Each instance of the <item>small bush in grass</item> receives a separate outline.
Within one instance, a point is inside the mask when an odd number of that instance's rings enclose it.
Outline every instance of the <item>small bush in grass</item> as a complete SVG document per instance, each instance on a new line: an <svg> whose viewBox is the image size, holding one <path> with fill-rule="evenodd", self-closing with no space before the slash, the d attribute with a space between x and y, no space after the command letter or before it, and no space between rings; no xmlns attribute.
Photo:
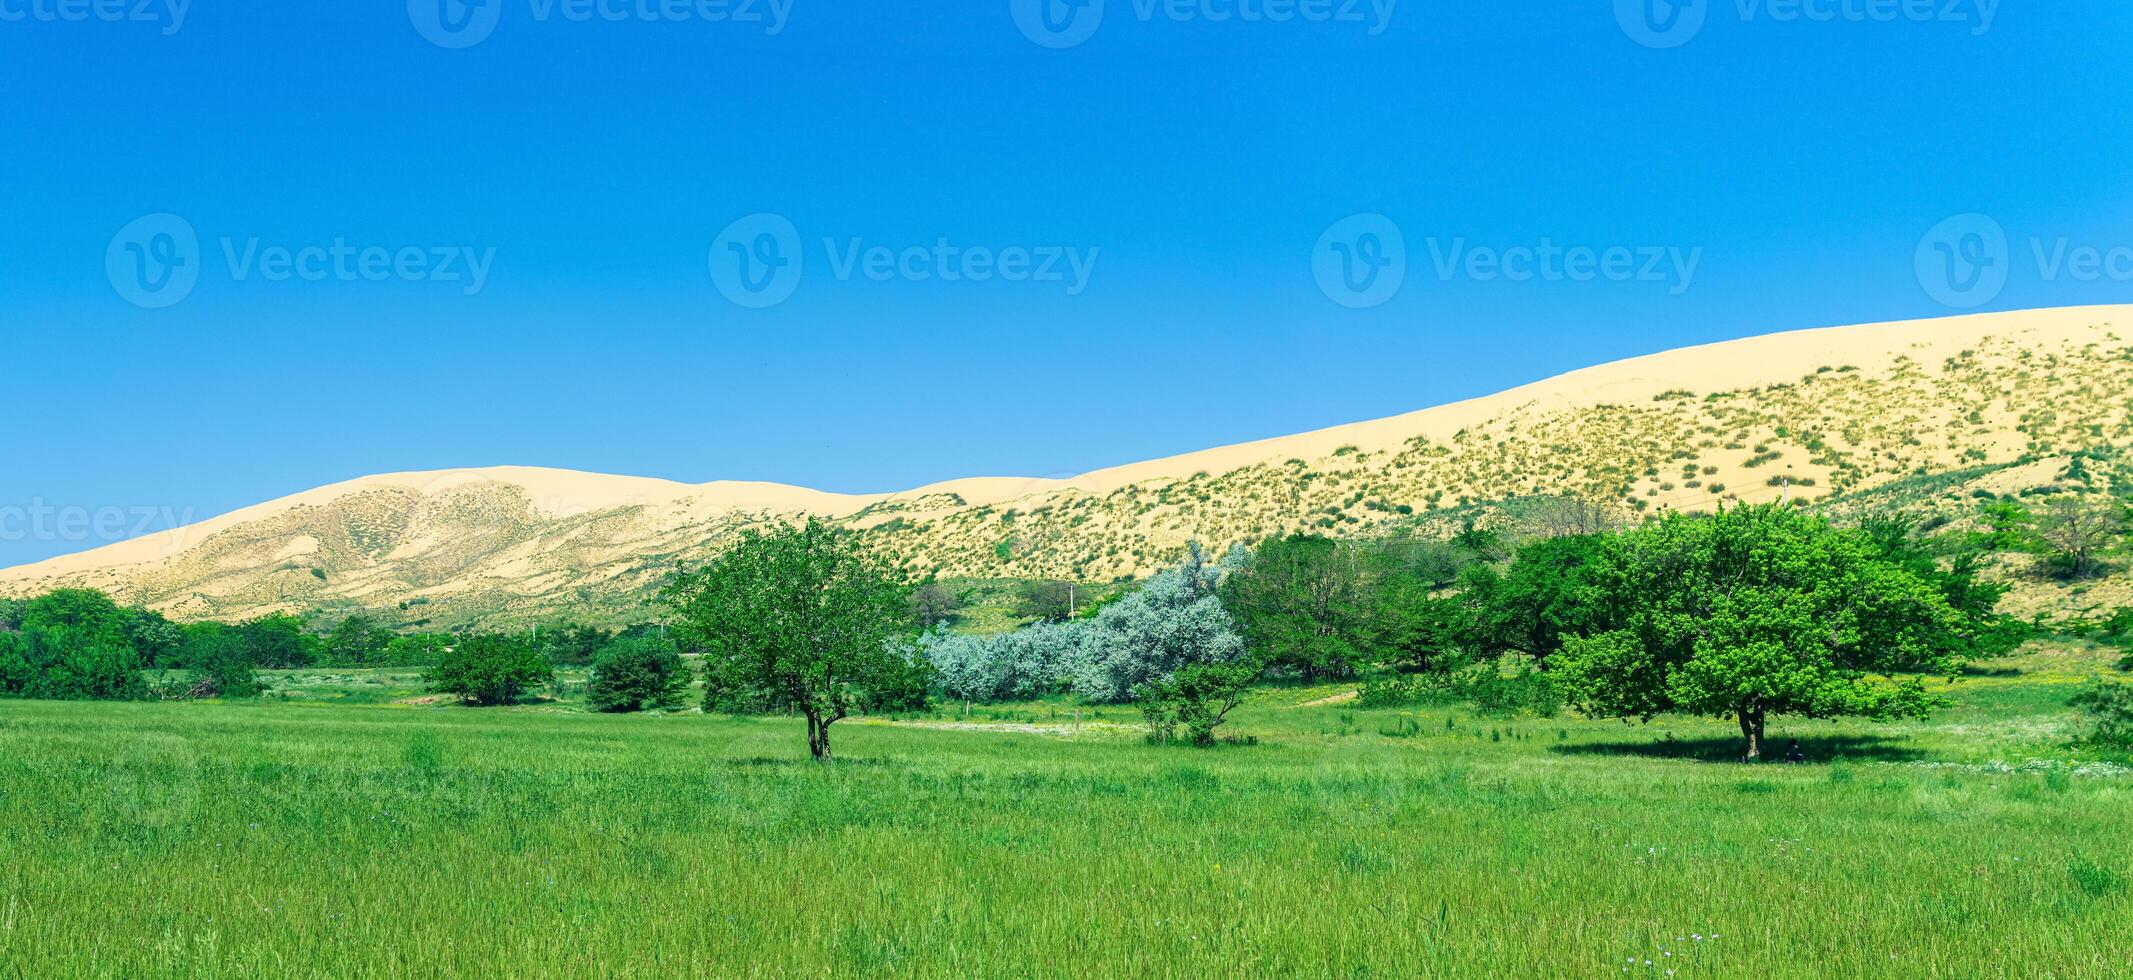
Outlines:
<svg viewBox="0 0 2133 980"><path fill-rule="evenodd" d="M2082 721L2077 738L2078 743L2096 747L2121 750L2133 750L2133 685L2119 684L2100 680L2073 698L2068 703L2082 712Z"/></svg>
<svg viewBox="0 0 2133 980"><path fill-rule="evenodd" d="M1192 664L1181 668L1167 678L1145 682L1134 688L1133 695L1148 724L1150 740L1161 744L1170 742L1182 727L1184 740L1195 746L1215 745L1215 729L1224 723L1226 715L1244 701L1259 671L1254 666L1237 664Z"/></svg>

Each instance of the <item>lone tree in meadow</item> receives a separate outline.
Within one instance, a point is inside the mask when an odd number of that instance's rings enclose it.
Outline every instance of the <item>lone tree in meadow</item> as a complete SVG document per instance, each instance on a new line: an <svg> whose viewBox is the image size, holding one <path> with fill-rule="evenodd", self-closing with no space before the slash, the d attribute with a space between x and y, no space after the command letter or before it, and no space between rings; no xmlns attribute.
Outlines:
<svg viewBox="0 0 2133 980"><path fill-rule="evenodd" d="M663 593L664 601L675 611L680 638L704 651L708 702L728 700L789 707L807 717L809 750L816 761L832 761L830 727L863 704L896 702L896 694L922 677L906 637L911 589L894 569L862 549L852 535L811 517L803 526L744 531L738 544L700 568L682 571ZM726 696L735 691L745 692L745 699Z"/></svg>
<svg viewBox="0 0 2133 980"><path fill-rule="evenodd" d="M1650 718L1660 713L1684 712L1736 719L1750 760L1760 760L1769 715L1921 717L1939 703L1916 676L1898 681L1896 674L1954 674L1968 645L1949 640L1974 628L1931 581L1883 556L1868 536L1780 506L1739 507L1705 519L1676 515L1610 540L1595 579L1616 601L1611 628L1569 638L1549 666L1574 703L1591 716Z"/></svg>

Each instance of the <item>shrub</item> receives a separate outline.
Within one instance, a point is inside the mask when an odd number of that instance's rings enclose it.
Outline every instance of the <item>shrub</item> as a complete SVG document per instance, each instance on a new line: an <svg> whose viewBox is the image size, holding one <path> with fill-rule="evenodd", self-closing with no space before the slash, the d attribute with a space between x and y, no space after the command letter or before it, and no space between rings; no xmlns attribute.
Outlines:
<svg viewBox="0 0 2133 980"><path fill-rule="evenodd" d="M526 638L493 634L462 636L425 677L431 691L458 694L471 703L488 706L509 704L516 701L532 686L550 682L553 678L553 669Z"/></svg>
<svg viewBox="0 0 2133 980"><path fill-rule="evenodd" d="M1362 685L1358 701L1365 708L1393 707L1470 702L1480 712L1491 714L1530 714L1540 717L1554 717L1563 708L1563 694L1548 676L1527 664L1507 676L1492 662L1445 667L1418 673L1382 678Z"/></svg>
<svg viewBox="0 0 2133 980"><path fill-rule="evenodd" d="M588 688L587 703L595 712L626 713L649 709L676 710L685 702L693 678L673 642L653 634L614 640L597 657Z"/></svg>
<svg viewBox="0 0 2133 980"><path fill-rule="evenodd" d="M1224 723L1227 714L1243 702L1258 671L1246 664L1190 664L1166 678L1149 681L1136 686L1132 692L1147 721L1151 741L1168 744L1182 727L1184 740L1192 745L1205 747L1215 744L1215 729Z"/></svg>
<svg viewBox="0 0 2133 980"><path fill-rule="evenodd" d="M937 582L930 582L918 588L913 594L910 601L913 618L921 628L929 629L953 620L962 603L960 597L951 590Z"/></svg>
<svg viewBox="0 0 2133 980"><path fill-rule="evenodd" d="M1061 690L1069 667L1075 662L1086 631L1077 624L1040 623L1022 630L995 636L966 636L937 631L921 638L921 648L937 674L940 690L949 697L970 701L1027 700Z"/></svg>
<svg viewBox="0 0 2133 980"><path fill-rule="evenodd" d="M1242 660L1246 649L1232 619L1214 594L1221 572L1206 565L1196 545L1179 567L1157 574L1140 589L1104 607L1096 617L1079 624L1085 631L1070 669L1073 691L1090 702L1111 703L1128 700L1136 686L1170 675L1189 664L1229 664Z"/></svg>
<svg viewBox="0 0 2133 980"><path fill-rule="evenodd" d="M2133 750L2133 685L2120 684L2100 681L2077 695L2068 703L2081 711L2082 718L2076 737L2077 744L2119 750Z"/></svg>

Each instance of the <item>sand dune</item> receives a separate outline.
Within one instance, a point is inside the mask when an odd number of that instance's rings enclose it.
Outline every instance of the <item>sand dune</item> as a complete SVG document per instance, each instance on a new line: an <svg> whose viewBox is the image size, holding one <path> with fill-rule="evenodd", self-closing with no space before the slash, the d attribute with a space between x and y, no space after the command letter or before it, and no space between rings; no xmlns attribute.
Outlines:
<svg viewBox="0 0 2133 980"><path fill-rule="evenodd" d="M2046 388L2062 379L2023 360L2029 350L2063 356L2124 347L2113 324L2133 325L2133 306L2054 309L1794 331L1659 353L1592 367L1488 396L1388 418L1108 468L1065 479L989 477L954 480L894 493L837 494L778 484L728 481L701 485L525 466L371 475L250 507L191 526L0 572L0 592L27 592L59 585L92 585L175 610L218 611L492 595L492 604L561 602L574 593L645 589L644 556L700 554L720 537L765 515L816 514L893 534L900 553L944 572L977 573L996 560L1004 573L1107 575L1140 570L1187 536L1218 538L1300 527L1306 510L1365 528L1381 514L1364 501L1427 498L1528 486L1502 446L1565 439L1596 422L1738 430L1731 444L1708 438L1693 452L1710 482L1766 476L1740 447L1791 431L1777 422L1728 420L1709 413L1650 418L1655 400L1762 391L1834 370L1898 386L1990 345ZM1949 402L1924 415L1902 413L1914 434L1870 438L1907 444L1858 452L1869 464L1844 478L1869 483L1907 470L2042 448L2013 395L2001 415L1943 448L1923 438L1969 410L1953 390L1878 397ZM1655 476L1621 483L1627 503L1644 495L1661 507L1708 502ZM1776 448L1765 457L1807 487L1831 475L1830 460ZM1420 446L1448 447L1471 430L1500 440L1486 480L1476 479L1471 447L1421 454ZM1210 478L1197 503L1145 498L1141 489ZM1581 450L1596 457L1550 478L1585 480L1623 447L1594 445ZM1827 418L1822 428L1882 426L1882 418ZM1361 486L1325 502L1305 496L1345 481ZM1012 524L1012 510L1063 517L1051 523ZM1725 493L1748 499L1778 491L1738 485ZM1842 410L1861 417L1884 414L1861 403ZM1786 411L1798 416L1816 403L1795 398ZM2116 384L2106 372L2082 383Z"/></svg>

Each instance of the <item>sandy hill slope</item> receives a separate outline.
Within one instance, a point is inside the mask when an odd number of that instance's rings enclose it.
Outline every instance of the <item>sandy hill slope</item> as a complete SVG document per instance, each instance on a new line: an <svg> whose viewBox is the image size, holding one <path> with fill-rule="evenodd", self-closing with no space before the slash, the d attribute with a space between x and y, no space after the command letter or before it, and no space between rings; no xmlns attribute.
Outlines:
<svg viewBox="0 0 2133 980"><path fill-rule="evenodd" d="M384 610L400 623L510 622L565 613L598 620L630 618L677 562L703 558L748 524L811 512L844 522L924 571L973 576L1055 576L1097 580L1151 571L1195 538L1213 547L1296 529L1359 535L1473 503L1556 493L1612 502L1626 512L1709 509L1722 501L1853 494L1952 469L1987 468L2133 442L2133 307L2085 307L1798 331L1661 353L1585 369L1498 394L1399 416L1102 470L1065 480L990 478L954 481L895 494L841 495L763 483L686 484L527 467L383 475L335 484L184 528L0 573L0 593L24 594L62 586L89 586L187 618L236 618L272 611Z"/></svg>

